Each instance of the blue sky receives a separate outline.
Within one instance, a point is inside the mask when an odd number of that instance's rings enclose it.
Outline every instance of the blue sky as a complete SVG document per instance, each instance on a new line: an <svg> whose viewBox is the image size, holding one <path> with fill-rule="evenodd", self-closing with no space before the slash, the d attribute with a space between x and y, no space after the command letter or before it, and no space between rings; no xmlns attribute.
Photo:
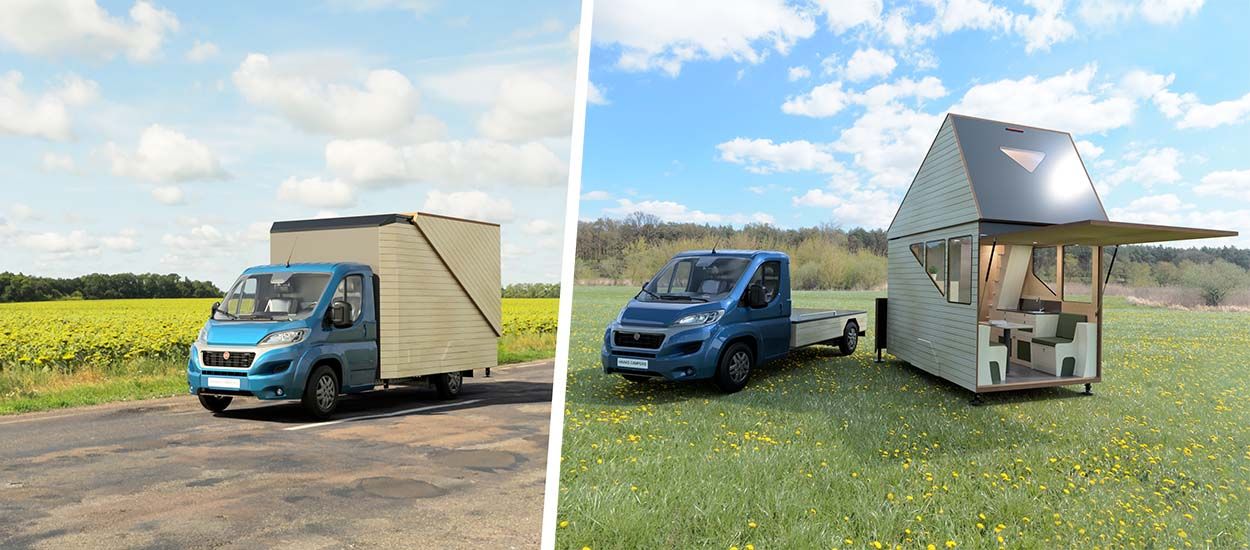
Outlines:
<svg viewBox="0 0 1250 550"><path fill-rule="evenodd" d="M20 0L0 8L0 270L66 277L91 272L174 272L227 285L244 266L268 262L267 228L273 220L423 210L502 222L504 282L558 281L580 1L462 3L434 0L392 0L240 3L234 6L190 1Z"/></svg>
<svg viewBox="0 0 1250 550"><path fill-rule="evenodd" d="M845 226L886 227L948 110L1072 132L1112 219L1241 230L1243 237L1195 242L1250 246L1250 71L1245 3L1195 0L1030 1L930 0L914 3L873 0L798 2L636 2L596 1L590 78L594 101L587 113L580 218L619 217L639 209L676 221L741 224L759 220L788 228L830 222Z"/></svg>

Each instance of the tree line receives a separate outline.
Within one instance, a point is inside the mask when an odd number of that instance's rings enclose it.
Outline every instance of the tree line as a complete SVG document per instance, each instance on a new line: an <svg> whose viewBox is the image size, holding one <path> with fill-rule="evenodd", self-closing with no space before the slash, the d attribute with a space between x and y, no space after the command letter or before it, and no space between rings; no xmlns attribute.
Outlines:
<svg viewBox="0 0 1250 550"><path fill-rule="evenodd" d="M176 274L131 273L103 274L96 273L72 278L57 278L33 276L20 273L2 272L0 276L0 302L19 302L73 299L184 298L222 297L223 292L210 282L193 280Z"/></svg>
<svg viewBox="0 0 1250 550"><path fill-rule="evenodd" d="M504 298L559 298L560 290L560 285L557 283L514 283L501 288L501 296Z"/></svg>

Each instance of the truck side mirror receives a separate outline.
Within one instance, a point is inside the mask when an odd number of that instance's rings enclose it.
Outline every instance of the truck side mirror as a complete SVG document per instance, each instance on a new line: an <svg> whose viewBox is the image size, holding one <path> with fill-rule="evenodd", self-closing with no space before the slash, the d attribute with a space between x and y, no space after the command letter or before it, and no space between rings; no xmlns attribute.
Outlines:
<svg viewBox="0 0 1250 550"><path fill-rule="evenodd" d="M336 328L344 328L352 326L352 307L350 303L342 300L336 300L330 305L329 315L329 319L332 326Z"/></svg>
<svg viewBox="0 0 1250 550"><path fill-rule="evenodd" d="M747 288L748 305L752 308L762 308L768 306L768 301L764 287L758 283L753 283Z"/></svg>
<svg viewBox="0 0 1250 550"><path fill-rule="evenodd" d="M221 303L220 301L216 301L211 306L209 318L211 319L215 318L215 316L220 307Z"/></svg>

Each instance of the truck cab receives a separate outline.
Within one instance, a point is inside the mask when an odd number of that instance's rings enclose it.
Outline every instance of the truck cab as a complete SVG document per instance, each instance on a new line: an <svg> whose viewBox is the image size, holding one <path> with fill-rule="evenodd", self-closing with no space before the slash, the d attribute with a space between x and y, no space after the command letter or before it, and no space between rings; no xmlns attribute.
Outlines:
<svg viewBox="0 0 1250 550"><path fill-rule="evenodd" d="M189 389L210 412L225 411L234 397L246 396L266 400L301 400L306 410L318 419L333 414L340 395L372 390L379 381L379 352L378 279L368 265L345 262L255 266L244 271L222 300L212 305L210 316L190 349L187 370ZM437 376L436 385L444 397L454 396L460 389L460 372Z"/></svg>
<svg viewBox="0 0 1250 550"><path fill-rule="evenodd" d="M862 312L798 310L792 307L789 256L779 251L686 251L672 257L623 309L605 331L601 356L603 371L637 383L657 379L680 381L712 379L723 392L735 392L744 388L755 366L784 357L793 349L817 343L838 344L844 353L852 353L866 323Z"/></svg>

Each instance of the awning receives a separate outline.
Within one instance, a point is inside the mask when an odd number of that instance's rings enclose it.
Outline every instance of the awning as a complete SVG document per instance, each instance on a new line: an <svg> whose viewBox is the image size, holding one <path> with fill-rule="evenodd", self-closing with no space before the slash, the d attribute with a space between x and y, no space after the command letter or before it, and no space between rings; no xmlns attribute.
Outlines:
<svg viewBox="0 0 1250 550"><path fill-rule="evenodd" d="M1079 244L1103 246L1144 243L1237 236L1237 232L1229 231L1096 220L1086 220L1077 222L1034 227L987 236L983 240L992 240L1000 244L1033 244L1046 245Z"/></svg>

